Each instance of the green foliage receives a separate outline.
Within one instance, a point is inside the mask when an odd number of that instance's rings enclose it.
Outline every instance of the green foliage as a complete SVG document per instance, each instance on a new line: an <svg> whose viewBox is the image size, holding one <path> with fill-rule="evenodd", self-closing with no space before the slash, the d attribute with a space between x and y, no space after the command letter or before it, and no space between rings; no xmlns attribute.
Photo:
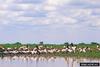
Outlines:
<svg viewBox="0 0 100 67"><path fill-rule="evenodd" d="M69 43L67 42L65 42L64 45L69 45Z"/></svg>
<svg viewBox="0 0 100 67"><path fill-rule="evenodd" d="M16 42L16 43L13 44L15 45L21 45L21 43L20 42Z"/></svg>
<svg viewBox="0 0 100 67"><path fill-rule="evenodd" d="M85 45L85 43L80 43L77 45Z"/></svg>
<svg viewBox="0 0 100 67"><path fill-rule="evenodd" d="M43 41L39 43L39 45L43 45L44 44Z"/></svg>
<svg viewBox="0 0 100 67"><path fill-rule="evenodd" d="M92 45L99 45L99 43L95 42L91 42Z"/></svg>

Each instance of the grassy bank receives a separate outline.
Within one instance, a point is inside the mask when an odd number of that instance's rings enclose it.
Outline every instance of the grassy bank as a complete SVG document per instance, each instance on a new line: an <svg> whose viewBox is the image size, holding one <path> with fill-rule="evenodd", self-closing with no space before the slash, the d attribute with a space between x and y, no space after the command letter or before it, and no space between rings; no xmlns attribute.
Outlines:
<svg viewBox="0 0 100 67"><path fill-rule="evenodd" d="M77 53L58 53L48 54L50 53L46 54L38 54L40 55L36 54L35 55L27 54L11 54L7 55L7 54L0 53L0 57L7 56L16 56L14 55L19 56L23 55L30 56L52 56L65 57L72 57L85 58L100 58L100 52L97 51L93 52L81 53L75 52Z"/></svg>
<svg viewBox="0 0 100 67"><path fill-rule="evenodd" d="M50 54L49 53L47 54L40 54L40 56L43 55L51 56L49 55L54 56L61 56L65 57L63 56L74 57L80 57L93 58L100 58L100 51L94 49L98 48L97 47L97 45L93 44L80 44L82 45L77 45L77 48L81 48L88 47L94 50L90 51L89 51L85 53L83 52L76 51L75 53L73 52L69 53L71 52L62 52ZM29 44L31 45L25 44L22 45L18 44L4 44L6 45L3 44L1 45L0 46L3 46L5 48L16 48L14 47L19 48L22 46L28 46L28 48L35 48L36 46L36 44ZM51 48L52 45L52 48L60 49L65 48L63 47L67 45L62 45L48 44L50 45L46 44L42 46L45 48L48 48L46 47ZM0 55L2 56L2 52ZM100 46L100 45L99 44L99 46Z"/></svg>

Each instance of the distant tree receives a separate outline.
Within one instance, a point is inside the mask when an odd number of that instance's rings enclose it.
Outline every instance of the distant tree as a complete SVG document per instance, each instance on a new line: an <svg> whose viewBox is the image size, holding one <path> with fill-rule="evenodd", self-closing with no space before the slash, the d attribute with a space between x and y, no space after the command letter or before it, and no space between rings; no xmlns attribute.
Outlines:
<svg viewBox="0 0 100 67"><path fill-rule="evenodd" d="M39 45L43 45L44 44L43 41L39 43Z"/></svg>
<svg viewBox="0 0 100 67"><path fill-rule="evenodd" d="M99 43L95 42L91 42L92 45L99 45Z"/></svg>
<svg viewBox="0 0 100 67"><path fill-rule="evenodd" d="M85 45L85 43L79 43L79 45Z"/></svg>
<svg viewBox="0 0 100 67"><path fill-rule="evenodd" d="M9 43L5 43L7 44L3 44L6 45L12 45Z"/></svg>
<svg viewBox="0 0 100 67"><path fill-rule="evenodd" d="M70 46L74 46L73 42L72 44L71 42Z"/></svg>
<svg viewBox="0 0 100 67"><path fill-rule="evenodd" d="M69 45L69 43L67 42L65 42L64 45Z"/></svg>
<svg viewBox="0 0 100 67"><path fill-rule="evenodd" d="M15 47L13 48L17 49L20 47L18 46L22 44L19 42L17 42L11 45L15 45Z"/></svg>
<svg viewBox="0 0 100 67"><path fill-rule="evenodd" d="M21 43L20 42L16 42L16 43L13 44L15 45L21 45Z"/></svg>

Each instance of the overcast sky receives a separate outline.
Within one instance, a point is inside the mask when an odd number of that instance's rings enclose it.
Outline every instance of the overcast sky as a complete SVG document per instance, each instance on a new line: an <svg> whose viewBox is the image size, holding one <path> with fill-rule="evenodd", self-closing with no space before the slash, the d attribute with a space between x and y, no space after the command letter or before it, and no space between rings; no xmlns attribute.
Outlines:
<svg viewBox="0 0 100 67"><path fill-rule="evenodd" d="M0 0L0 43L10 43L15 42L30 43L36 43L42 41L43 41L46 43L57 43L72 42L76 43L83 42L88 43L93 41L96 42L100 42L100 0Z"/></svg>

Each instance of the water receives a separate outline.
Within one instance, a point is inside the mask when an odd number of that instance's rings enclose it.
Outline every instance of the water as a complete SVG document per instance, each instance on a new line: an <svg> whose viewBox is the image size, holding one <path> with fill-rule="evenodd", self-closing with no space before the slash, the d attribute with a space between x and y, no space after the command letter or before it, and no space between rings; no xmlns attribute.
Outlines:
<svg viewBox="0 0 100 67"><path fill-rule="evenodd" d="M16 56L14 56L10 57L12 56L8 56L6 57L1 57L0 60L0 67L80 67L79 64L81 62L99 62L100 64L100 59L94 59L80 58L65 57L44 57L40 56L42 57L39 57L35 56L37 57L29 56L18 56L20 57Z"/></svg>

